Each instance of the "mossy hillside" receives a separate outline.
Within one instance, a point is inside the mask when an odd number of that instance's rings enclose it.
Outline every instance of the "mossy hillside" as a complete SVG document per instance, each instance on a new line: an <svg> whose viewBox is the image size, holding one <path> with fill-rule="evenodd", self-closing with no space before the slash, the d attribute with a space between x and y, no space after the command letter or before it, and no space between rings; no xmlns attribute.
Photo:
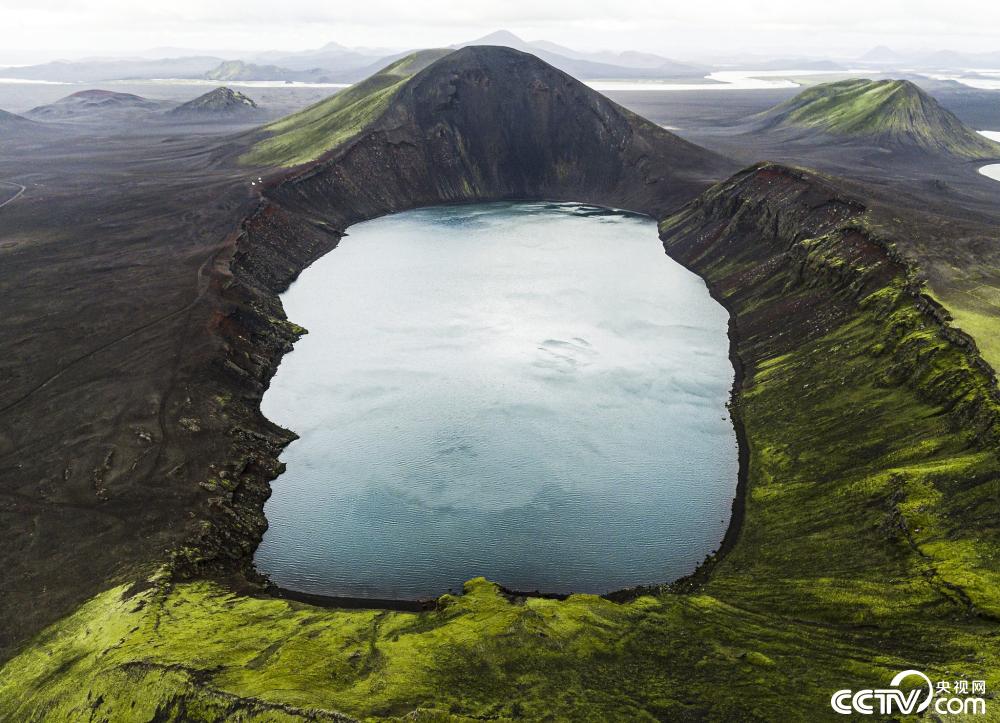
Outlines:
<svg viewBox="0 0 1000 723"><path fill-rule="evenodd" d="M220 719L225 716L253 720L401 717L417 711L426 719L505 718L595 720L835 720L828 701L833 690L884 685L899 669L918 668L935 679L982 678L993 693L1000 687L1000 565L997 536L1000 468L992 432L989 390L968 349L953 345L913 294L911 275L858 230L859 207L827 196L809 178L763 167L723 187L661 226L667 246L678 258L702 272L736 317L736 352L746 368L745 384L734 405L750 450L745 517L734 547L691 580L621 604L582 594L563 601L507 598L483 579L470 582L463 596L444 596L437 610L421 613L334 610L239 594L216 582L156 583L132 596L126 587L109 590L49 630L6 666L0 679L0 708L16 719Z"/></svg>
<svg viewBox="0 0 1000 723"><path fill-rule="evenodd" d="M259 141L240 159L244 164L289 167L312 161L333 150L357 135L384 112L392 99L410 77L451 51L447 50L424 50L406 56L366 79L310 107L268 125L264 130L271 135Z"/></svg>
<svg viewBox="0 0 1000 723"><path fill-rule="evenodd" d="M810 128L841 136L873 139L883 143L900 144L971 158L1000 158L1000 145L983 137L967 127L953 114L939 105L936 100L910 81L853 79L814 86L759 116L765 121L779 125Z"/></svg>
<svg viewBox="0 0 1000 723"><path fill-rule="evenodd" d="M772 498L775 468L783 476L806 465L819 483L810 488L815 507L812 535L795 538L802 560L827 560L828 567L801 570L807 579L797 581L815 597L814 616L848 615L849 606L832 595L883 553L882 567L887 570L902 559L918 563L929 587L989 616L1000 617L997 594L997 556L989 549L997 543L997 452L1000 439L1000 412L994 380L967 338L945 325L917 279L920 274L900 257L891 242L869 235L865 209L850 199L816 192L821 180L804 173L765 165L707 193L696 204L662 224L670 250L712 280L729 307L740 309L742 358L754 371L741 399L748 403L769 383L789 373L790 364L804 364L791 397L770 400L771 415L747 426L751 449L747 518L752 519L758 498L768 497L774 517L769 523L745 528L740 542L720 566L745 566L756 574L774 556L770 576L788 575L788 545L774 545L774 531L806 512L796 495L787 508ZM817 336L853 351L858 363L846 364L830 385L805 380L806 368L822 369L830 349L810 346L809 339ZM857 547L858 556L829 557L829 541L876 511L882 522L867 529L873 539ZM900 402L911 393L939 410L921 421L911 417ZM872 588L871 604L858 609L859 618L878 614L879 600L888 603L894 586L882 584ZM918 555L897 558L894 549L878 544L878 535L887 532L904 540ZM859 484L874 496L864 504L838 511L849 498L841 484ZM856 479L827 468L831 457L852 457L860 473ZM788 429L765 432L761 437L795 439L791 446L753 444L753 436L778 422ZM750 577L741 593L768 603L769 589ZM843 404L854 423L816 411ZM890 445L879 435L857 433L852 424L889 431ZM735 577L715 574L708 587L733 585ZM795 283L775 268L795 269ZM851 321L836 326L840 315Z"/></svg>
<svg viewBox="0 0 1000 723"><path fill-rule="evenodd" d="M927 625L926 614L951 615L956 607L1000 620L1000 551L996 508L1000 486L995 424L990 420L979 421L977 382L960 378L976 374L949 342L936 334L903 287L863 297L861 314L796 352L772 357L759 363L741 402L750 432L752 485L747 496L747 520L740 543L720 562L706 589L725 599L741 598L744 605L763 610L784 604L790 587L800 591L802 608L811 620L878 626L912 623L918 628ZM930 404L943 383L960 395L955 403ZM794 294L784 302L790 305L815 303L809 291ZM925 400L923 416L913 417L912 396ZM797 483L789 484L796 468L804 469ZM850 468L839 465L837 459L852 459ZM808 379L816 368L826 372ZM760 585L762 575L773 584Z"/></svg>
<svg viewBox="0 0 1000 723"><path fill-rule="evenodd" d="M444 597L440 610L424 614L323 610L284 601L245 597L208 582L153 587L126 600L127 587L113 589L53 629L7 668L13 683L0 686L0 708L29 720L45 709L55 721L95 712L111 719L144 719L165 711L195 720L239 714L262 721L336 710L360 717L400 716L420 706L460 716L638 720L692 715L762 720L824 718L830 690L888 679L897 670L916 665L933 676L967 675L997 685L997 626L971 615L927 578L931 561L915 552L899 527L927 501L898 495L898 475L904 475L906 490L934 489L935 481L953 475L996 474L996 461L963 445L940 417L932 430L919 422L936 412L902 388L862 383L855 398L836 399L844 377L865 376L878 335L875 314L850 322L810 344L804 355L784 355L762 366L740 408L757 454L752 477L766 483L754 488L742 540L701 592L643 597L624 606L586 595L563 602L535 599L512 603L483 581L473 581L463 597ZM796 398L804 384L817 385L801 404L785 404L821 425L816 437L836 427L844 437L865 428L867 464L858 465L856 451L820 444L803 430L800 418L773 414L776 401ZM788 475L789 463L806 453L823 462L800 475ZM894 449L902 441L891 476L869 448ZM864 401L865 414L851 415L857 401Z"/></svg>
<svg viewBox="0 0 1000 723"><path fill-rule="evenodd" d="M797 720L831 719L826 706L831 690L889 679L896 671L915 664L935 677L969 676L997 686L995 647L995 629L973 620L925 619L925 626L897 631L854 625L830 625L745 609L705 594L647 596L622 606L593 596L575 596L564 602L536 599L512 603L484 580L475 580L461 597L445 598L439 610L418 615L380 611L336 611L237 595L206 581L148 590L129 598L126 586L107 591L49 632L8 667L9 677L0 686L0 708L19 720L223 720L337 720L339 715L371 719L409 716L415 711L436 711L447 721L489 717L506 719L631 720L684 719Z"/></svg>

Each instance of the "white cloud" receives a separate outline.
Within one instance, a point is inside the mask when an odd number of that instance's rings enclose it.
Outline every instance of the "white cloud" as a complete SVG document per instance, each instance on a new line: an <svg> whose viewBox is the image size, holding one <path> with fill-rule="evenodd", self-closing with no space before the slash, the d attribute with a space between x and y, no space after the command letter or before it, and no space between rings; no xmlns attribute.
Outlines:
<svg viewBox="0 0 1000 723"><path fill-rule="evenodd" d="M449 44L504 27L530 39L548 39L585 48L643 49L680 57L700 51L853 52L878 44L977 51L1000 50L1000 4L973 0L839 0L835 3L800 0L685 2L645 0L617 3L595 0L437 1L365 0L347 3L324 0L181 0L137 2L133 0L0 0L0 47L8 53L29 50L119 52L159 46L202 48L291 49L314 47L333 40L351 45L408 47Z"/></svg>

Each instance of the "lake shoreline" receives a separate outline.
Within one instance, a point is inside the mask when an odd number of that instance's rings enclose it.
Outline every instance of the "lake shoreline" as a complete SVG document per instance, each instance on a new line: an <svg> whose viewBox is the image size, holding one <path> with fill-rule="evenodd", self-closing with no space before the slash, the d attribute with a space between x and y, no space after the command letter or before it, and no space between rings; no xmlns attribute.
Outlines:
<svg viewBox="0 0 1000 723"><path fill-rule="evenodd" d="M733 499L729 523L718 549L708 555L694 571L662 586L639 586L608 593L601 597L615 602L626 603L646 594L654 594L666 588L676 592L691 592L706 583L715 567L736 546L745 520L748 489L750 454L748 437L740 402L746 378L745 366L738 352L739 334L736 319L736 310L726 303L725 298L720 292L718 285L699 273L699 277L703 279L713 299L729 312L728 330L729 348L729 358L734 371L734 378L728 406L737 441L738 461L737 485ZM693 272L698 273L694 268L671 256L676 261Z"/></svg>
<svg viewBox="0 0 1000 723"><path fill-rule="evenodd" d="M750 457L746 427L740 409L740 399L745 383L745 368L738 351L738 332L735 313L725 302L717 286L698 274L705 282L710 294L728 313L729 358L735 374L728 405L737 441L738 459L738 475L729 523L718 548L707 556L691 573L661 584L631 586L599 594L601 598L620 604L627 604L644 595L658 594L666 590L677 592L691 592L707 582L714 568L736 545L745 519ZM332 609L369 609L408 612L420 612L437 609L440 596L414 599L398 598L374 598L317 594L285 588L268 581L265 587L265 595ZM555 593L538 590L528 591L510 589L495 583L502 594L512 599L529 598L564 600L575 594L590 593ZM671 256L677 262L694 272L693 268ZM608 208L609 212L621 210Z"/></svg>
<svg viewBox="0 0 1000 723"><path fill-rule="evenodd" d="M634 589L659 588L690 576L716 554L727 535L739 488L740 442L731 412L741 377L733 363L732 316L699 275L651 244L655 222L583 220L608 215L648 217L584 203L535 201L423 209L348 233L356 243L297 283L295 296L280 298L288 316L311 331L261 407L270 421L301 433L265 511L269 529L255 553L255 567L285 593L354 606L358 598L417 608L483 574L514 596L563 597L577 593L619 597ZM434 421L430 434L472 446L457 458L424 446L423 422L410 432L410 414L390 414L394 430L409 442L378 452L393 437L380 421L398 403ZM404 358L407 378L433 361L426 373L454 368L445 387L425 378L420 391L370 397L365 388L406 390L394 382L393 360ZM602 270L610 257L643 270L627 273L629 302L619 309L606 296L617 283ZM402 296L422 295L428 272L447 276L433 285L450 291L426 297L419 312L379 313L375 307L395 309ZM354 286L372 273L395 279L395 291L376 304ZM566 418L581 398L597 404L592 413L558 426L550 441L538 413ZM436 330L474 328L474 338L453 338L440 359ZM481 439L482 424L513 404L500 433ZM546 344L582 336L580 354L559 345L555 368ZM564 469L573 452L545 454L536 447L569 443L584 456ZM473 279L475 303L467 304L462 278ZM544 296L524 302L522 290L547 289ZM403 329L388 339L378 330L399 323ZM532 549L543 540L553 551L539 558ZM455 403L448 391L454 383L467 390ZM637 385L642 386L642 407L630 407ZM586 309L566 294L586 294ZM478 250L465 256L470 232ZM588 531L575 546L578 524ZM426 459L439 459L428 477ZM498 308L504 325L492 327ZM442 410L430 412L443 392ZM429 484L445 486L427 497ZM520 410L532 398L531 412Z"/></svg>

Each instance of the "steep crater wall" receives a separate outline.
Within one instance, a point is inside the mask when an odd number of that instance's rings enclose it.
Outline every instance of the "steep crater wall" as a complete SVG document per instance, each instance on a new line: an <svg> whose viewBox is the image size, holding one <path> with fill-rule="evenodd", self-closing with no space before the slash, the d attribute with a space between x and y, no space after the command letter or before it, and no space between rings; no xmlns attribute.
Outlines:
<svg viewBox="0 0 1000 723"><path fill-rule="evenodd" d="M314 259L333 248L351 223L410 208L446 203L511 199L574 200L643 212L660 218L666 252L704 277L717 298L731 311L734 362L745 371L745 387L752 387L759 365L795 351L862 315L881 341L869 350L871 372L884 386L904 385L936 406L977 445L994 445L998 430L995 380L969 337L949 326L947 313L923 292L917 270L886 240L867 227L867 206L815 174L770 164L757 165L689 200L728 163L649 124L530 56L502 49L471 48L450 55L414 76L388 111L360 136L312 165L271 180L257 212L244 223L223 291L226 308L218 325L226 342L225 372L241 393L230 411L236 422L230 457L236 461L225 474L212 522L178 560L188 573L237 569L252 575L252 555L267 525L262 510L269 482L281 469L276 456L292 436L261 417L258 404L282 355L301 331L285 320L277 295ZM725 550L737 543L752 448L744 439L743 480Z"/></svg>

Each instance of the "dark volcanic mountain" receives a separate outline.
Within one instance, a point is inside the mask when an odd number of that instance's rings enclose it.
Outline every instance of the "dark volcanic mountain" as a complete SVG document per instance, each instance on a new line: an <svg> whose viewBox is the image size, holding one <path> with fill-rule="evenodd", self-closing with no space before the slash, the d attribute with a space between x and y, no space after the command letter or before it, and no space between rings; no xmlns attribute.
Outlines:
<svg viewBox="0 0 1000 723"><path fill-rule="evenodd" d="M310 170L283 183L274 193L301 201L305 194L321 205L335 186L342 201L355 193L369 198L355 199L354 208L371 208L377 197L412 206L443 201L494 198L573 199L655 212L676 206L734 167L727 160L680 138L620 106L561 71L528 54L500 46L473 46L447 53L423 69L426 59L417 54L395 64L358 86L268 127L269 137L263 137L243 159L252 164L287 166L309 163Z"/></svg>
<svg viewBox="0 0 1000 723"><path fill-rule="evenodd" d="M910 150L969 158L1000 158L1000 145L981 136L966 126L952 113L944 108L931 96L910 81L857 79L818 85L808 89L757 117L758 127L796 129L805 132L821 132L849 139L854 139L891 149Z"/></svg>
<svg viewBox="0 0 1000 723"><path fill-rule="evenodd" d="M259 110L257 103L244 94L224 86L215 89L181 105L169 111L169 115L174 116L202 117L225 116L247 116L256 114Z"/></svg>
<svg viewBox="0 0 1000 723"><path fill-rule="evenodd" d="M161 110L170 104L164 102L152 100L133 94L94 89L76 92L51 104L36 107L26 113L30 119L57 121L123 119Z"/></svg>

